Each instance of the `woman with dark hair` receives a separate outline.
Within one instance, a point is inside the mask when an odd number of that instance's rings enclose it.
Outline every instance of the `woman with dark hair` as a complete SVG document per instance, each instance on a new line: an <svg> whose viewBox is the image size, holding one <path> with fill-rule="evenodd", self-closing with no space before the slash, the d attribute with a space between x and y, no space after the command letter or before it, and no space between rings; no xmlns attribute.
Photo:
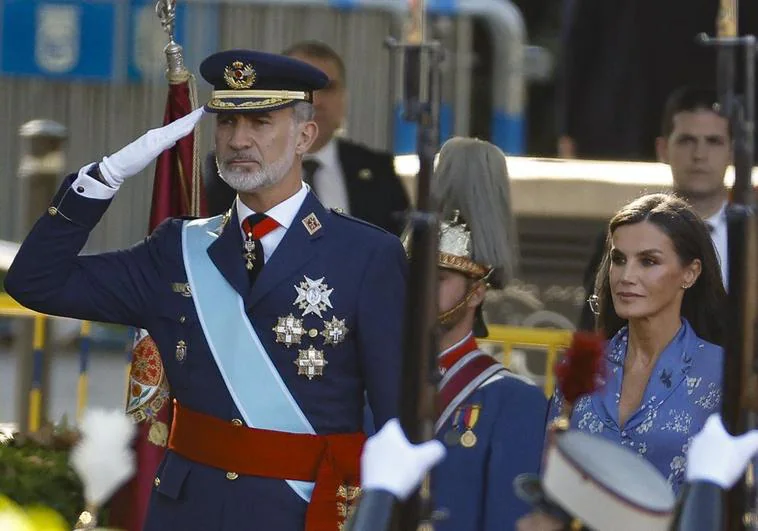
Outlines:
<svg viewBox="0 0 758 531"><path fill-rule="evenodd" d="M718 260L704 223L683 200L668 194L645 195L624 207L610 221L605 255L597 276L597 329L608 341L605 363L605 385L592 395L584 396L572 405L570 421L573 428L599 435L636 451L648 460L666 477L676 492L683 483L689 439L701 429L710 414L719 410L721 398L723 350L719 345L723 339L724 328L722 320L725 297ZM551 402L549 421L557 417L564 406L562 396L557 391Z"/></svg>

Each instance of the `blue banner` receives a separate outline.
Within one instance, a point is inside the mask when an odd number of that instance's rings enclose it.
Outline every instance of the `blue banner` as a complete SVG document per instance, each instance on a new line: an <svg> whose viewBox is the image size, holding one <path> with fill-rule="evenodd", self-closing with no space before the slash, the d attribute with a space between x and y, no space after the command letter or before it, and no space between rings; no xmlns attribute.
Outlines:
<svg viewBox="0 0 758 531"><path fill-rule="evenodd" d="M92 0L88 2L69 0L46 1L40 0L5 0L2 7L2 34L0 60L0 71L6 75L36 75L67 79L74 78L94 80L106 80L112 78L115 73L116 8L112 2Z"/></svg>
<svg viewBox="0 0 758 531"><path fill-rule="evenodd" d="M167 63L164 48L168 42L168 37L155 11L155 0L130 0L130 5L128 25L128 52L127 75L132 80L164 78ZM181 45L185 44L185 33L187 8L186 4L177 3L174 25L174 40Z"/></svg>

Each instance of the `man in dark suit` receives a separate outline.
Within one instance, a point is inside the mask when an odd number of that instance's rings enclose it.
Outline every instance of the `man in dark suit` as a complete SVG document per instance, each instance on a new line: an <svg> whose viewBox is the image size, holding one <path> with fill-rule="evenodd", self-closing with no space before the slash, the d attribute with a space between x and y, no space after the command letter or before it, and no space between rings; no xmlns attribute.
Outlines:
<svg viewBox="0 0 758 531"><path fill-rule="evenodd" d="M691 87L683 87L671 94L666 103L660 135L656 140L656 150L660 161L668 164L671 168L674 192L688 201L709 227L713 244L719 259L723 283L728 289L728 261L726 211L728 195L724 180L727 169L731 161L732 145L728 121L717 112L717 96L714 90ZM584 284L588 296L594 293L595 277L605 253L606 233L598 236L595 251L585 271ZM586 330L594 329L595 318L589 305L585 305L580 316L579 328Z"/></svg>
<svg viewBox="0 0 758 531"><path fill-rule="evenodd" d="M50 314L145 328L156 343L175 401L168 449L156 475L144 530L231 531L250 528L295 531L338 528L340 517L356 499L365 396L379 428L398 413L402 326L407 262L400 240L378 227L324 208L301 180L301 161L318 131L313 118L312 93L328 82L325 73L292 58L240 49L213 54L200 65L200 73L214 86L209 103L184 118L146 134L118 152L67 177L51 205L23 243L5 279L6 291L23 305ZM162 151L190 132L204 112L216 113L215 144L221 175L238 193L226 214L204 219L167 219L143 242L127 250L79 257L79 253L121 184L147 166Z"/></svg>
<svg viewBox="0 0 758 531"><path fill-rule="evenodd" d="M319 128L317 137L303 161L303 178L325 207L337 209L385 229L397 235L402 231L404 220L397 215L407 210L409 203L408 197L400 179L395 172L393 158L390 153L376 151L354 142L336 136L344 121L347 99L345 66L340 56L329 45L316 41L303 41L292 46L283 53L321 69L329 78L327 85L314 93L315 120ZM226 211L234 200L234 192L216 175L214 157L210 156L204 171L209 210L209 214L214 215Z"/></svg>

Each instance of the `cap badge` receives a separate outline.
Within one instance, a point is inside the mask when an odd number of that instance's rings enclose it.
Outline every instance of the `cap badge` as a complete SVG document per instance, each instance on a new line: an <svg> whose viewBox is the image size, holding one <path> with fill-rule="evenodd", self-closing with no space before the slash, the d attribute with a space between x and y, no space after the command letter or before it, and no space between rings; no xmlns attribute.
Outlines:
<svg viewBox="0 0 758 531"><path fill-rule="evenodd" d="M235 61L229 66L225 67L224 74L224 79L230 88L239 90L251 88L256 80L256 73L251 64L244 64L240 61Z"/></svg>

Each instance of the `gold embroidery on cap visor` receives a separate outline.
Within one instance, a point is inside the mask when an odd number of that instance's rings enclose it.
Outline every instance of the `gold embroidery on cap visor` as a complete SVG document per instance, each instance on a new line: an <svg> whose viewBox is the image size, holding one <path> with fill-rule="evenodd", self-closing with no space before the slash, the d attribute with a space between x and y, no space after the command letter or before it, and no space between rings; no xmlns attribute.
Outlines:
<svg viewBox="0 0 758 531"><path fill-rule="evenodd" d="M216 90L211 92L211 98L207 105L209 109L226 111L243 110L259 110L277 107L290 104L296 101L312 102L312 93L304 91L278 90Z"/></svg>

